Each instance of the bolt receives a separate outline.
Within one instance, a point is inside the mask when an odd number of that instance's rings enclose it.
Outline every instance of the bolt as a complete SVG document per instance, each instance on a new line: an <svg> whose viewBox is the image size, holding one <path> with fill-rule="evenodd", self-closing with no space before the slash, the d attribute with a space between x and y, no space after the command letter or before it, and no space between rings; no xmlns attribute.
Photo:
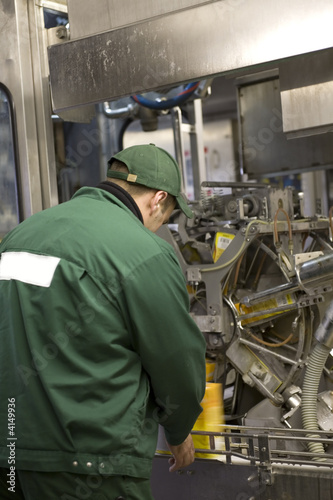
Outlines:
<svg viewBox="0 0 333 500"><path fill-rule="evenodd" d="M59 27L61 28L57 29L56 34L57 38L62 39L66 38L66 33L67 35L66 28L62 27Z"/></svg>
<svg viewBox="0 0 333 500"><path fill-rule="evenodd" d="M262 452L266 452L266 447L262 447L261 450Z"/></svg>

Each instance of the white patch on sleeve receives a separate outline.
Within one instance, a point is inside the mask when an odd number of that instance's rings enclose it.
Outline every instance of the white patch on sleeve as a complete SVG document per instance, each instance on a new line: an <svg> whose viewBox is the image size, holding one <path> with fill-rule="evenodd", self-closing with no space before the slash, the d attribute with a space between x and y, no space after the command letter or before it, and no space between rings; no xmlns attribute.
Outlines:
<svg viewBox="0 0 333 500"><path fill-rule="evenodd" d="M41 255L25 252L5 252L1 254L0 267L0 280L15 280L34 285L45 287L50 287L56 269L60 261L60 258L49 256Z"/></svg>

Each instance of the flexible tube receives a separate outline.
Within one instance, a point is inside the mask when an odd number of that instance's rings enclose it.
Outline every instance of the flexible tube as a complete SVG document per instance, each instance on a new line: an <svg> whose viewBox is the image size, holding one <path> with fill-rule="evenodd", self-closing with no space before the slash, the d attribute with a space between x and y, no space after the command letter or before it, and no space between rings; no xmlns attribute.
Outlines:
<svg viewBox="0 0 333 500"><path fill-rule="evenodd" d="M279 212L281 212L285 215L288 227L289 234L289 238L291 241L292 237L292 231L290 219L288 213L281 207L277 209L277 210L274 217L274 229L275 243L278 242L278 238L277 219Z"/></svg>
<svg viewBox="0 0 333 500"><path fill-rule="evenodd" d="M174 107L178 106L187 100L194 92L197 88L201 82L196 82L187 85L183 91L176 96L172 98L165 100L151 100L139 95L130 96L137 103L148 108L158 110L163 110L170 109Z"/></svg>
<svg viewBox="0 0 333 500"><path fill-rule="evenodd" d="M302 411L302 417L303 429L311 431L319 430L318 426L317 409L317 398L320 379L327 359L330 352L330 348L324 345L319 343L315 347L309 359L309 362L305 374L302 392L302 401L301 405ZM307 445L310 452L323 454L325 452L323 444L319 442L308 442ZM307 437L319 437L317 434L308 434ZM318 461L324 461L326 458L317 458Z"/></svg>

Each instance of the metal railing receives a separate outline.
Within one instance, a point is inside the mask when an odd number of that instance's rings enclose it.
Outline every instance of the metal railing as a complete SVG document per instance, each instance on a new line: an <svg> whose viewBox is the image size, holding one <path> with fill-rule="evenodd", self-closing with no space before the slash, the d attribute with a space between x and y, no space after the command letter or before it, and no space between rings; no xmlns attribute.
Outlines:
<svg viewBox="0 0 333 500"><path fill-rule="evenodd" d="M196 448L196 454L212 455L229 465L237 464L267 467L275 465L293 466L297 465L302 466L333 468L333 454L327 453L321 454L308 451L307 442L321 442L327 448L333 444L333 432L325 431L307 431L299 429L269 428L256 427L232 426L224 425L224 432L192 431L192 436L208 436L209 448Z"/></svg>

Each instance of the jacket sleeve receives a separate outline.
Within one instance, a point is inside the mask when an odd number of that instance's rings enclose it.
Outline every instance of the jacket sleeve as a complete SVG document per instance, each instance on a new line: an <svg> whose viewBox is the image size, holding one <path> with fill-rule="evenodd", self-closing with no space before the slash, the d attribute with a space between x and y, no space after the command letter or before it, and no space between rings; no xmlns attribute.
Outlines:
<svg viewBox="0 0 333 500"><path fill-rule="evenodd" d="M189 300L184 278L176 258L169 254L161 254L151 258L140 265L126 280L124 290L133 338L133 345L140 357L143 367L149 376L156 403L158 407L158 421L164 428L167 441L173 445L181 444L190 432L198 416L202 410L200 403L204 395L205 387L205 358L206 344L203 336L189 313Z"/></svg>

